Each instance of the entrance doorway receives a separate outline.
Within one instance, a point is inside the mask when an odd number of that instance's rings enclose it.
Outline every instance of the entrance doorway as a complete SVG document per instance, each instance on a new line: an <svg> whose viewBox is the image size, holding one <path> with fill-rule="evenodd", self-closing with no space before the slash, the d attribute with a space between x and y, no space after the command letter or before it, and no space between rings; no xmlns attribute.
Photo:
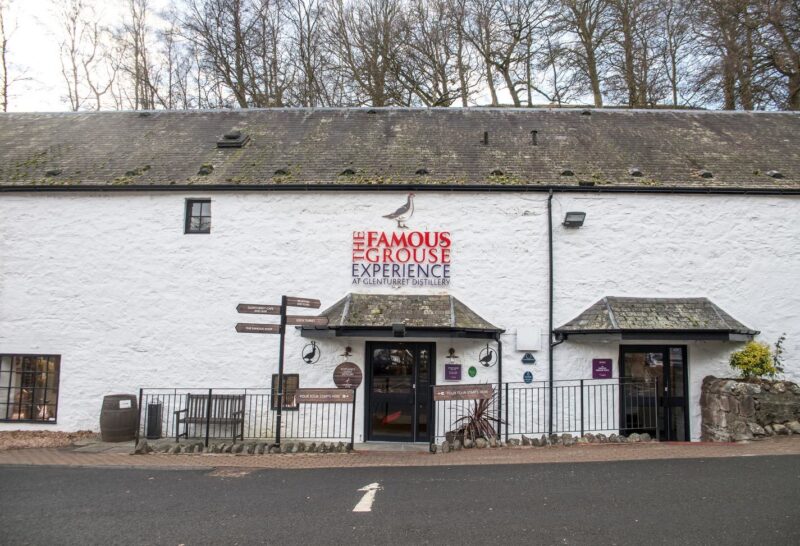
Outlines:
<svg viewBox="0 0 800 546"><path fill-rule="evenodd" d="M375 441L428 442L430 438L430 430L433 420L430 387L435 379L435 343L424 343L367 342L366 347L366 421L366 439Z"/></svg>
<svg viewBox="0 0 800 546"><path fill-rule="evenodd" d="M688 383L687 350L686 346L647 346L624 346L620 347L621 407L621 426L626 428L626 432L647 432L652 435L657 433L662 440L673 441L689 441L688 398L687 387ZM639 389L643 385L656 384L657 388ZM631 392L637 389L647 391L646 395Z"/></svg>

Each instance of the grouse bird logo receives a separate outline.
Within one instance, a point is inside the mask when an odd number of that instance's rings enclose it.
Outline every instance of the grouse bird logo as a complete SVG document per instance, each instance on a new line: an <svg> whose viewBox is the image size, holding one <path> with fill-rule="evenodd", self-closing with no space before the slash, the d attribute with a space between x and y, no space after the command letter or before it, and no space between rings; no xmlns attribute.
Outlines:
<svg viewBox="0 0 800 546"><path fill-rule="evenodd" d="M416 195L413 193L409 193L405 204L392 213L382 217L389 219L396 220L399 229L405 229L409 228L404 224L413 215L414 209L414 204L413 200Z"/></svg>

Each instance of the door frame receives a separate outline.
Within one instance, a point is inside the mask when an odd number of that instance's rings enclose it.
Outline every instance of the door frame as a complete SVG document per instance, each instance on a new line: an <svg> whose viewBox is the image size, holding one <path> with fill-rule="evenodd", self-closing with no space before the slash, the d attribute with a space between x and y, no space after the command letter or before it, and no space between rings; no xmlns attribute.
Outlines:
<svg viewBox="0 0 800 546"><path fill-rule="evenodd" d="M418 366L418 352L414 349L414 369L412 381L413 398L412 403L412 429L411 440L400 440L382 437L376 438L372 435L372 422L370 412L372 397L372 384L373 380L372 367L373 350L377 347L408 346L418 347L422 346L429 349L429 379L428 384L429 392L435 384L436 370L436 342L380 341L366 341L365 346L365 359L364 363L365 375L364 420L364 441L391 442L403 443L430 442L434 429L434 406L432 398L432 392L428 393L427 421L428 431L428 438L420 441L417 436L418 420L417 402Z"/></svg>
<svg viewBox="0 0 800 546"><path fill-rule="evenodd" d="M664 356L663 372L659 382L661 390L661 403L657 408L657 426L665 431L661 436L661 441L678 441L670 437L672 414L669 408L676 407L670 404L670 399L674 397L669 379L671 366L670 348L678 348L682 350L683 370L683 390L684 432L685 441L690 441L689 392L688 394L689 376L688 347L684 344L619 344L619 379L627 378L624 357L626 353L649 352L661 351ZM623 396L619 396L619 403L620 425L624 422Z"/></svg>

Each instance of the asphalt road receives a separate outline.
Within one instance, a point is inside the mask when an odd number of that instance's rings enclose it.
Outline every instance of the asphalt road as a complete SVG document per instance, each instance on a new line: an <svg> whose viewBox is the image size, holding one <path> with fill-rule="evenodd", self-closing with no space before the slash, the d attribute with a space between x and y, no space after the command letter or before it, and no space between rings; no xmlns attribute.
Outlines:
<svg viewBox="0 0 800 546"><path fill-rule="evenodd" d="M665 460L598 463L312 470L175 470L0 466L0 543L11 545L34 544L134 544L163 545L284 543L289 544L499 544L509 541L522 544L800 544L800 456L778 456L696 460ZM375 481L380 484L370 512L352 512L365 493L357 490Z"/></svg>

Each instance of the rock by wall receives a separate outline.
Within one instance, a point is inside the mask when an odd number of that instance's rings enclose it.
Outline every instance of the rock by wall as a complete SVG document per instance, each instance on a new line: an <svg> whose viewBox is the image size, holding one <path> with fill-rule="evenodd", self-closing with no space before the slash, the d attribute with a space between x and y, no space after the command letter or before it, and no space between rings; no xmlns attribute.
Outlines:
<svg viewBox="0 0 800 546"><path fill-rule="evenodd" d="M800 385L787 381L774 381L746 382L741 380L718 378L709 375L703 381L700 401L702 414L702 441L745 441L772 435L800 434Z"/></svg>

